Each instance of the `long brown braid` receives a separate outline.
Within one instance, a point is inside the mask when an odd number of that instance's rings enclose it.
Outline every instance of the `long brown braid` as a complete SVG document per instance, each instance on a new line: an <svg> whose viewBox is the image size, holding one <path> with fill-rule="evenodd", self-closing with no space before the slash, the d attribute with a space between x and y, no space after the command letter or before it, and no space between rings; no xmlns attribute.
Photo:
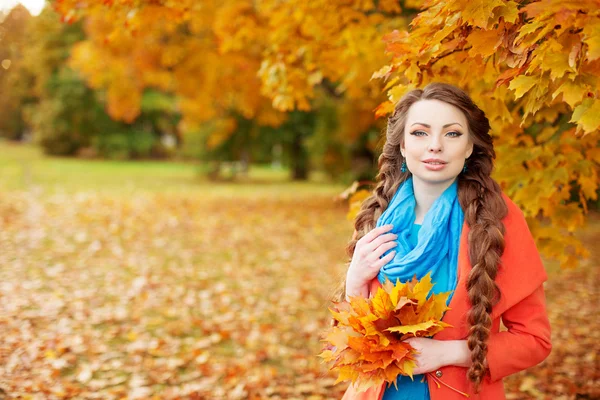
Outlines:
<svg viewBox="0 0 600 400"><path fill-rule="evenodd" d="M467 372L467 377L473 384L477 393L486 371L484 362L487 354L487 343L492 323L491 315L492 307L500 300L500 292L495 282L499 263L505 247L504 238L505 229L501 220L506 216L508 209L501 195L501 188L491 177L495 156L490 129L490 124L483 111L477 107L465 92L454 86L442 83L431 83L423 89L409 91L397 104L393 113L388 120L385 143L378 161L378 171L375 188L372 195L363 202L355 221L355 234L348 244L346 250L348 257L352 257L358 240L375 227L378 218L388 205L399 185L411 175L409 171L402 173L400 167L404 159L400 150L404 137L404 128L408 111L411 105L420 100L431 99L441 100L458 108L464 113L468 122L469 132L474 145L473 152L467 161L468 170L458 175L458 198L470 231L468 237L468 253L472 268L468 276L466 285L471 306L467 316L470 327L467 341L471 354L472 364ZM345 299L345 278L341 283L334 297L335 302Z"/></svg>

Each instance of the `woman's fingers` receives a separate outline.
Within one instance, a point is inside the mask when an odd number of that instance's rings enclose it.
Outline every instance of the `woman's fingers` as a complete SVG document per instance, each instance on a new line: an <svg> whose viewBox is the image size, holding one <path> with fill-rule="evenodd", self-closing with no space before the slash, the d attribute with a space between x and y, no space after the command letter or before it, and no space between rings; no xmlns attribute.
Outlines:
<svg viewBox="0 0 600 400"><path fill-rule="evenodd" d="M396 243L395 241L397 238L397 234L392 233L389 233L381 235L371 242L363 246L363 251L368 254L375 252L378 248L387 243ZM380 253L376 256L378 257L383 253Z"/></svg>
<svg viewBox="0 0 600 400"><path fill-rule="evenodd" d="M383 244L373 251L371 256L373 261L375 261L381 257L385 252L391 249L393 249L397 247L397 242L393 241L391 241Z"/></svg>
<svg viewBox="0 0 600 400"><path fill-rule="evenodd" d="M372 268L375 269L379 270L380 269L395 257L396 251L392 251L389 253L384 257L380 259L371 265Z"/></svg>
<svg viewBox="0 0 600 400"><path fill-rule="evenodd" d="M348 271L347 280L354 282L363 282L368 283L379 271L386 263L393 259L396 253L395 251L391 252L381 259L381 257L386 251L397 246L397 235L388 231L393 228L393 225L385 225L374 229L358 241L355 250L351 264Z"/></svg>
<svg viewBox="0 0 600 400"><path fill-rule="evenodd" d="M368 243L372 242L374 240L379 236L387 232L394 227L393 226L392 224L388 224L373 229L360 239L359 242L361 242L365 244Z"/></svg>

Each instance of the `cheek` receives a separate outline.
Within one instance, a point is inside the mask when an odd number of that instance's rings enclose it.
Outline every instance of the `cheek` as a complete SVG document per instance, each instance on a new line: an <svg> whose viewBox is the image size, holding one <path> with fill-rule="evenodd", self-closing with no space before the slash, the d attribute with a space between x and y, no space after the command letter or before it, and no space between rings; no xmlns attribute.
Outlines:
<svg viewBox="0 0 600 400"><path fill-rule="evenodd" d="M451 155L453 159L459 159L463 160L467 157L469 149L468 145L465 141L465 143L457 143L453 146L452 146L447 149L451 150Z"/></svg>
<svg viewBox="0 0 600 400"><path fill-rule="evenodd" d="M419 156L421 155L423 151L424 143L423 141L418 141L413 138L405 140L404 150L408 157L409 156L413 155L412 156L416 155Z"/></svg>
<svg viewBox="0 0 600 400"><path fill-rule="evenodd" d="M462 151L462 155L467 156L472 148L473 145L471 143L468 138L466 138L462 141L461 145Z"/></svg>

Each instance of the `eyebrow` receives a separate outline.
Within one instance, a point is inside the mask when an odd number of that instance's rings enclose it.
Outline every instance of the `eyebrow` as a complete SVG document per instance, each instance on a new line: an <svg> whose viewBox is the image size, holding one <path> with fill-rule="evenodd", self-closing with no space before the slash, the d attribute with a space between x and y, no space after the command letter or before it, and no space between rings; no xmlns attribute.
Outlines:
<svg viewBox="0 0 600 400"><path fill-rule="evenodd" d="M424 126L428 128L431 128L431 126L427 124L423 123L415 122L417 123L414 123L410 126L416 125L420 125ZM463 126L459 123L455 122L456 123L452 123L444 125L443 124L443 128L445 128L456 124L462 127Z"/></svg>

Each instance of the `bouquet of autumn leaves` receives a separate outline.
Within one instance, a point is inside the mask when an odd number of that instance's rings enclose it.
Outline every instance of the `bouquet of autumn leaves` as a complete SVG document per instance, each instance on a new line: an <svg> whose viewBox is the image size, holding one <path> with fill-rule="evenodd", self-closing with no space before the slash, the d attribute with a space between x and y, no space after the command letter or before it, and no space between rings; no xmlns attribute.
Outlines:
<svg viewBox="0 0 600 400"><path fill-rule="evenodd" d="M395 382L399 374L413 377L412 372L416 365L414 356L416 352L409 344L402 341L411 337L426 337L434 335L450 325L441 321L444 312L449 309L446 305L450 292L428 295L433 286L429 273L419 281L415 277L405 283L397 281L395 285L387 279L372 297L368 299L360 296L350 297L350 302L346 301L334 303L334 309L329 308L337 324L324 333L326 343L320 356L326 362L334 361L330 369L340 373L335 383L351 380L359 392L386 382Z"/></svg>

